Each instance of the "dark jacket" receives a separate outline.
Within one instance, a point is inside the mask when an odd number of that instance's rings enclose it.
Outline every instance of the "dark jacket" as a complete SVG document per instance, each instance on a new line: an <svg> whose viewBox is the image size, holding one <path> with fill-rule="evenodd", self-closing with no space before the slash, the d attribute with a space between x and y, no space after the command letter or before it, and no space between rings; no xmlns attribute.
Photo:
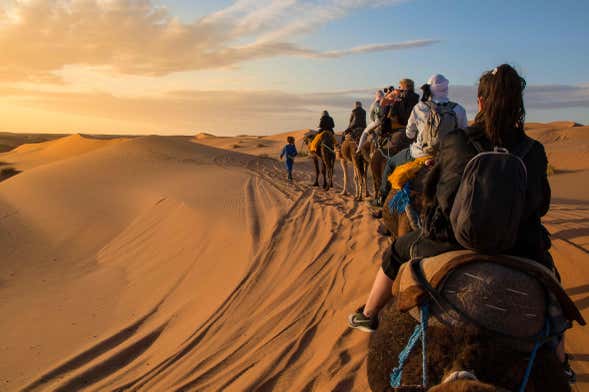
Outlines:
<svg viewBox="0 0 589 392"><path fill-rule="evenodd" d="M425 237L434 240L456 243L450 221L450 213L466 164L478 153L473 145L468 142L468 137L479 141L485 149L492 150L492 145L481 128L470 127L465 130L456 130L447 135L442 142L440 152L436 160L436 164L426 179L424 184L426 201L425 214L423 225L423 233ZM524 211L515 248L505 253L534 259L544 264L550 264L546 259L548 250L551 244L548 232L541 223L541 218L549 211L551 192L547 177L547 158L543 145L535 140L530 151L523 159L527 169L528 177L528 187L526 197L526 207ZM504 146L509 149L514 146Z"/></svg>
<svg viewBox="0 0 589 392"><path fill-rule="evenodd" d="M328 130L333 131L335 127L334 120L328 115L326 116L322 116L320 120L319 126L320 130Z"/></svg>
<svg viewBox="0 0 589 392"><path fill-rule="evenodd" d="M361 107L355 107L357 108L353 109L351 115L349 123L348 130L351 130L360 128L363 130L365 129L367 125L366 116L366 111Z"/></svg>
<svg viewBox="0 0 589 392"><path fill-rule="evenodd" d="M382 128L383 133L389 133L396 129L400 129L406 127L413 108L419 101L419 95L413 92L404 90L394 101L385 101L383 110L384 114L384 118Z"/></svg>
<svg viewBox="0 0 589 392"><path fill-rule="evenodd" d="M409 91L403 91L400 95L398 100L394 102L391 108L391 114L395 116L400 125L406 126L411 113L413 108L419 101L419 95L413 92Z"/></svg>

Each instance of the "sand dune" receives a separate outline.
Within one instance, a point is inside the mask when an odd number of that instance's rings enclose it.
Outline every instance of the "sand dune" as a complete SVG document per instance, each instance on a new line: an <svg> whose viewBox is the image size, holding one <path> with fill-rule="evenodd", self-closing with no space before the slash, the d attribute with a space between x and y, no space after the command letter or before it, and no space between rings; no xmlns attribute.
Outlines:
<svg viewBox="0 0 589 392"><path fill-rule="evenodd" d="M20 133L0 132L0 153L6 152L11 150L20 145L27 143L39 143L63 137L66 135L52 134L26 134Z"/></svg>
<svg viewBox="0 0 589 392"><path fill-rule="evenodd" d="M286 143L287 136L291 136L295 137L295 144L299 150L305 150L302 144L304 135L309 129L267 136L245 136L229 137L219 137L209 134L205 134L201 133L195 136L195 141L206 145L224 149L231 150L258 156L267 157L277 157L281 149Z"/></svg>
<svg viewBox="0 0 589 392"><path fill-rule="evenodd" d="M377 222L369 217L366 204L307 186L311 177L309 160L299 159L294 184L285 183L282 163L258 155L277 156L287 134L267 137L149 137L103 140L76 135L0 154L0 161L8 161L24 171L0 184L0 353L11 360L0 361L0 390L221 390L366 391L365 360L368 335L347 329L345 316L364 300L389 240L376 235ZM533 126L532 134L545 142L553 165L569 172L553 176L554 205L545 222L553 234L553 252L570 293L588 318L589 256L589 196L577 185L589 172L563 159L559 151L573 145L580 155L589 143L581 127L552 129L548 126ZM574 352L581 390L589 386L589 331L575 328L568 341L569 352ZM294 132L298 145L304 131Z"/></svg>

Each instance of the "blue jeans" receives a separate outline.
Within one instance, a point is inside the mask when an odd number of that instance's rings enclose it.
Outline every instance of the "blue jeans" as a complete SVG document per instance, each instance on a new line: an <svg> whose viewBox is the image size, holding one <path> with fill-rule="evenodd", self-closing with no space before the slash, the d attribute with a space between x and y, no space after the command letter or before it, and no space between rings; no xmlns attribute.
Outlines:
<svg viewBox="0 0 589 392"><path fill-rule="evenodd" d="M292 173L293 169L294 161L293 159L287 158L286 161L286 167L288 175L288 179L291 180L292 180Z"/></svg>
<svg viewBox="0 0 589 392"><path fill-rule="evenodd" d="M389 176L392 174L396 167L415 160L410 154L410 150L411 149L407 148L400 151L396 154L388 159L383 173L381 186L380 191L380 196L384 202L391 189L391 186L388 180Z"/></svg>

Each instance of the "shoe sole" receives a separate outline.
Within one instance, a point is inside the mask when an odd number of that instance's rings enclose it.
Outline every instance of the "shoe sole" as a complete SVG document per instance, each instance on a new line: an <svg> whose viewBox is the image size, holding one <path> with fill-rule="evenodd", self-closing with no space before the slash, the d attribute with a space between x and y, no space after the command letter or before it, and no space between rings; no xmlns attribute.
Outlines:
<svg viewBox="0 0 589 392"><path fill-rule="evenodd" d="M350 328L357 329L364 332L368 333L372 333L376 332L376 330L368 328L369 327L355 325L352 320L354 315L355 314L352 314L348 316L348 325Z"/></svg>

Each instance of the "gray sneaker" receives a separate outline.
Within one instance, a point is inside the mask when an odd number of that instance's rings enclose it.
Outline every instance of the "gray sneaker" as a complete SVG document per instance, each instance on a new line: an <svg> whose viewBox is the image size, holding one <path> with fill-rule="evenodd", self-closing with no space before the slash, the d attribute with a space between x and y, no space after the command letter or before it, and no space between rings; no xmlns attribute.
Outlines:
<svg viewBox="0 0 589 392"><path fill-rule="evenodd" d="M365 306L362 306L353 313L348 316L348 323L349 327L353 328L358 329L365 332L372 333L376 331L378 327L378 317L371 318L364 315L363 311Z"/></svg>

